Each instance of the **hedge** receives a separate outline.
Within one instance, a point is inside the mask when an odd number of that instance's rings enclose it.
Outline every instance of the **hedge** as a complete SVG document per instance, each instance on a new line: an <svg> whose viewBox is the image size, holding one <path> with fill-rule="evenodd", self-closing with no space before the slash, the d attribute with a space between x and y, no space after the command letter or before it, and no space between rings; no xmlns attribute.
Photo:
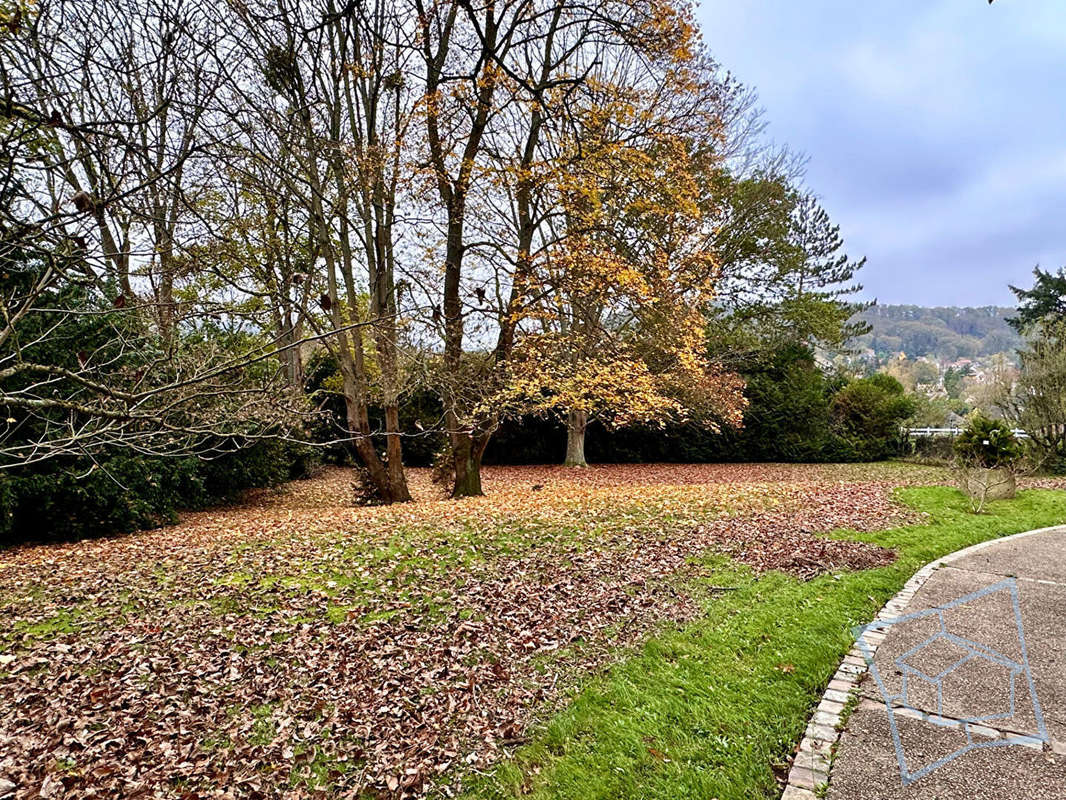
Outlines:
<svg viewBox="0 0 1066 800"><path fill-rule="evenodd" d="M175 522L178 511L196 509L234 500L245 489L277 485L292 478L307 476L311 457L309 449L268 440L208 461L196 458L155 458L118 452L92 461L80 460L16 468L0 474L0 547L30 541L56 541L127 532Z"/></svg>

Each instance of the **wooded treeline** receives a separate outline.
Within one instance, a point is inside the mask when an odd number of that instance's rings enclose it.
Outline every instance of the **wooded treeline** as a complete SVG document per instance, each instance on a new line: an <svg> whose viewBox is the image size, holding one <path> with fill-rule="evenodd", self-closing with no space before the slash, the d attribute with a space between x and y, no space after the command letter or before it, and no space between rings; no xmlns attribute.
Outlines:
<svg viewBox="0 0 1066 800"><path fill-rule="evenodd" d="M368 496L380 502L407 501L404 447L433 433L444 448L436 456L455 496L479 494L481 461L499 426L520 418L556 419L567 430L566 461L582 465L586 428L655 430L692 424L709 433L740 430L747 402L744 382L788 351L810 361L815 347L840 347L854 332L854 272L836 228L803 183L800 159L765 144L756 97L715 62L694 23L690 3L658 0L229 0L6 0L0 4L0 402L5 408L0 451L10 476L103 471L112 457L213 459L251 447L344 446L354 452ZM412 408L436 410L409 430Z"/></svg>
<svg viewBox="0 0 1066 800"><path fill-rule="evenodd" d="M1013 352L1022 345L1022 337L1008 323L1015 309L992 306L978 307L922 307L910 305L889 305L879 304L862 312L859 319L870 326L869 332L853 340L852 347L857 350L871 349L882 362L897 356L901 352L911 359L924 357L939 361L953 361L960 358L975 358Z"/></svg>

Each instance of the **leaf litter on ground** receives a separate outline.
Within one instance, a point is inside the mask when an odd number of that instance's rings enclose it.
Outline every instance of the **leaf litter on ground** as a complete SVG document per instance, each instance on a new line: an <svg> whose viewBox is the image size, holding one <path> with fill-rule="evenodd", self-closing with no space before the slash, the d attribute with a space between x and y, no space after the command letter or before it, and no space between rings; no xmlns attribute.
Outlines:
<svg viewBox="0 0 1066 800"><path fill-rule="evenodd" d="M518 742L535 714L562 701L571 683L666 625L682 624L699 612L692 581L705 554L725 554L759 572L778 569L805 580L821 573L889 564L894 554L874 545L817 536L841 527L869 532L918 520L892 497L892 487L945 482L943 470L895 465L632 465L587 468L505 467L486 469L487 496L459 501L441 499L425 470L410 471L418 503L376 508L352 506L351 473L337 467L277 491L253 491L240 506L186 515L173 527L121 537L0 551L0 797L147 797L192 798L415 797L454 792L464 771L487 768Z"/></svg>

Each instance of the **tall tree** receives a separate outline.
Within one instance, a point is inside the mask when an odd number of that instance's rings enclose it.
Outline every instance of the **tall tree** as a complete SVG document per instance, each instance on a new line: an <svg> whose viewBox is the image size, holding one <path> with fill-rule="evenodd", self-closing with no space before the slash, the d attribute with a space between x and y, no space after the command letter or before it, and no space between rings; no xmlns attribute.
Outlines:
<svg viewBox="0 0 1066 800"><path fill-rule="evenodd" d="M1027 333L1032 327L1042 323L1060 321L1066 318L1066 268L1061 268L1056 272L1049 272L1037 267L1034 270L1035 283L1031 289L1024 289L1013 286L1009 287L1019 301L1017 316L1008 320L1009 324L1020 333Z"/></svg>
<svg viewBox="0 0 1066 800"><path fill-rule="evenodd" d="M685 418L695 409L713 409L715 413L698 415L709 423L739 421L740 381L706 359L702 313L712 296L718 268L713 251L706 247L694 161L718 158L712 148L694 145L696 129L703 140L714 137L721 124L717 101L722 88L712 69L684 49L674 49L672 68L648 74L643 65L624 70L615 65L611 81L598 74L584 90L588 104L572 113L570 126L555 137L561 154L555 179L559 213L550 226L558 230L557 238L545 251L535 283L546 288L542 303L526 310L534 326L520 346L508 397L517 409L560 415L568 432L565 464L585 465L584 435L589 420L597 417L613 425L648 423L659 425Z"/></svg>
<svg viewBox="0 0 1066 800"><path fill-rule="evenodd" d="M787 291L783 312L786 325L797 339L806 338L811 343L830 348L840 348L848 339L866 332L870 327L864 323L852 321L855 315L869 305L848 299L862 290L861 284L854 283L856 274L866 264L866 259L852 260L845 252L839 226L834 224L816 198L808 193L800 197L792 217L792 239L799 255L782 277L791 284Z"/></svg>
<svg viewBox="0 0 1066 800"><path fill-rule="evenodd" d="M782 347L807 346L832 350L842 348L850 338L865 333L869 326L852 318L868 306L848 299L862 288L854 280L866 259L854 261L843 252L844 243L839 231L813 196L797 191L784 176L759 173L743 179L725 175L719 179L723 185L720 220L714 235L722 261L721 292L711 317L711 348L740 368L752 360L763 359Z"/></svg>
<svg viewBox="0 0 1066 800"><path fill-rule="evenodd" d="M664 126L661 146L665 157L681 126L707 122L699 113L693 66L703 57L688 6L602 2L575 8L533 2L465 7L465 16L422 8L425 42L457 39L461 44L451 50L453 79L465 87L446 96L433 89L446 82L439 49L424 48L431 93L427 106L427 138L444 216L444 286L441 321L444 332L445 405L454 461L456 495L480 492L480 457L497 423L502 395L517 406L522 384L539 358L569 358L571 372L577 352L589 352L589 335L611 312L610 303L601 302L595 320L582 325L552 312L554 298L573 309L583 280L602 282L587 289L589 299L602 292L612 270L598 270L565 253L617 251L618 259L649 257L661 272L666 261L687 257L669 237L678 235L678 225L668 225L640 256L635 227L651 219L652 214L630 213L627 241L608 242L610 231L595 235L579 230L570 191L559 180L593 150L604 180L620 186L622 171L634 165L619 157L613 178L605 154L613 146L619 154L639 151L626 140L644 138L643 164L654 163L647 131L657 123ZM612 123L613 142L582 141L580 132L597 101L610 95L610 105L625 112L630 129ZM488 337L477 321L487 315L486 301L495 287L498 332L494 349L482 357L469 352ZM610 365L633 367L642 360L628 343L625 358L605 358L586 373L586 390L593 386L593 371L606 380ZM495 231L511 229L514 245L499 245L499 234L470 239L487 228L483 218L505 220ZM659 309L693 287L660 283ZM476 187L469 182L480 164L492 169ZM582 409L574 408L574 428L583 430ZM619 324L615 340L620 346L628 326ZM473 29L474 38L463 38L463 22ZM653 303L646 303L644 319L650 322ZM539 375L559 374L554 363ZM569 277L550 265L568 265ZM467 215L472 206L488 214ZM570 299L559 298L566 284ZM598 303L583 303L586 312Z"/></svg>
<svg viewBox="0 0 1066 800"><path fill-rule="evenodd" d="M0 434L1 467L72 455L93 457L116 446L153 454L215 453L260 436L288 436L296 399L276 381L273 346L230 314L217 296L181 296L192 252L205 235L200 221L207 183L203 162L204 113L216 86L202 64L207 24L194 5L181 3L54 2L27 4L3 28L0 52L0 194L0 400L9 421Z"/></svg>
<svg viewBox="0 0 1066 800"><path fill-rule="evenodd" d="M534 13L534 4L528 0L513 2L443 3L414 0L419 24L424 87L425 145L442 218L443 236L443 279L439 294L440 302L434 304L433 320L443 331L442 395L444 403L444 420L454 472L453 497L482 495L480 468L482 456L492 432L491 422L472 412L473 401L480 393L478 370L472 378L463 352L467 312L464 294L464 261L471 246L467 236L468 210L481 156L499 100L498 95L504 75L500 65L506 60L522 22Z"/></svg>
<svg viewBox="0 0 1066 800"><path fill-rule="evenodd" d="M244 28L237 50L244 69L233 74L226 87L235 99L238 125L249 133L247 148L254 148L259 160L269 160L278 142L291 149L294 170L282 186L305 207L311 248L308 264L315 271L308 286L322 287L316 302L321 312L307 320L339 362L349 432L372 494L385 503L411 499L403 467L399 409L401 393L396 251L397 195L411 164L406 139L418 90L406 83L407 61L413 54L412 28L392 3L344 4L329 0L312 4L280 1L276 3L242 4L237 11ZM378 401L385 411L384 456L378 452L370 420L370 406ZM266 139L253 134L261 124L274 134Z"/></svg>

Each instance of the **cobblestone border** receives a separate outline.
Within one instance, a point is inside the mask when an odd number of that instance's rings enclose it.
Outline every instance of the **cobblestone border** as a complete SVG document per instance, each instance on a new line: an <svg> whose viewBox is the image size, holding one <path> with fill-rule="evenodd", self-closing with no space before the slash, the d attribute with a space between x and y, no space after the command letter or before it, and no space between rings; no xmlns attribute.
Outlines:
<svg viewBox="0 0 1066 800"><path fill-rule="evenodd" d="M857 697L859 683L869 669L862 650L856 644L849 651L831 680L809 723L792 764L781 800L817 800L829 782L832 752L841 735L842 714L852 697ZM874 620L890 620L903 615L914 595L937 569L994 545L1042 533L1066 530L1066 526L1052 526L988 540L955 552L926 564L909 579L904 586L878 613ZM872 657L885 637L886 633L867 630L862 638Z"/></svg>

